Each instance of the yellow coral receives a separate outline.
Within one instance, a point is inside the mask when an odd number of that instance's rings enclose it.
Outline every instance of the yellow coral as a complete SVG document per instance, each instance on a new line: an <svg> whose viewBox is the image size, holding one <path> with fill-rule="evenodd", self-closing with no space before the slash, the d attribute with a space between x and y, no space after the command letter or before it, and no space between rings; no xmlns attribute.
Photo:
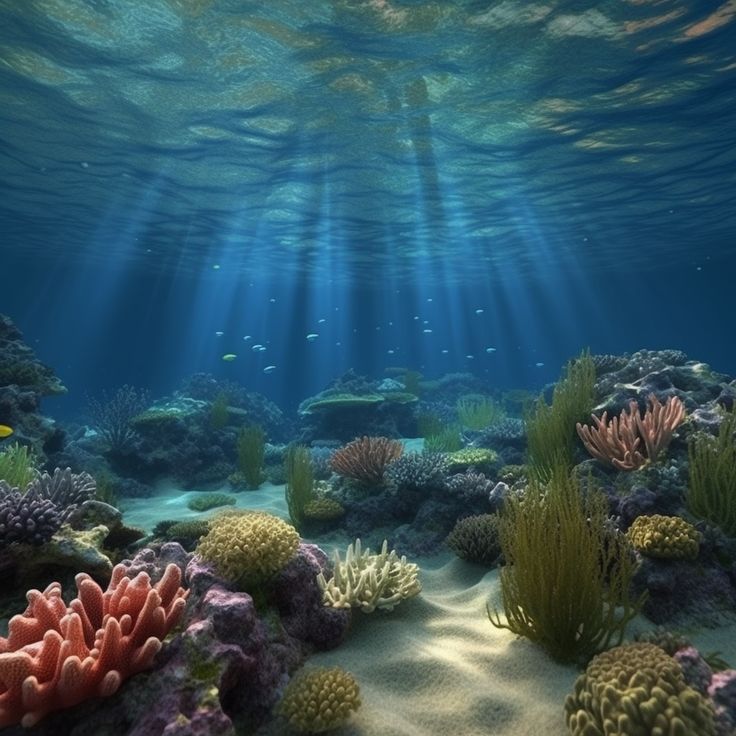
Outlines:
<svg viewBox="0 0 736 736"><path fill-rule="evenodd" d="M643 554L652 557L672 559L695 559L699 551L700 534L692 524L677 516L656 515L637 517L629 529L627 535L633 547Z"/></svg>
<svg viewBox="0 0 736 736"><path fill-rule="evenodd" d="M656 734L686 736L714 736L713 712L708 702L697 692L686 685L679 663L654 644L634 643L613 648L595 657L575 683L573 694L568 696L565 703L566 721L572 736L652 736Z"/></svg>
<svg viewBox="0 0 736 736"><path fill-rule="evenodd" d="M280 571L295 554L299 544L299 535L294 527L276 516L262 512L225 513L211 521L209 531L201 540L196 549L197 554L213 566L218 573L233 583L259 582Z"/></svg>
<svg viewBox="0 0 736 736"><path fill-rule="evenodd" d="M332 520L341 517L345 512L344 507L337 501L333 499L323 497L314 499L306 503L303 512L305 518L316 520Z"/></svg>
<svg viewBox="0 0 736 736"><path fill-rule="evenodd" d="M350 673L338 667L317 669L299 676L292 680L286 688L279 708L281 713L298 732L305 734L319 734L342 726L348 719L353 711L357 710L361 703L358 684Z"/></svg>

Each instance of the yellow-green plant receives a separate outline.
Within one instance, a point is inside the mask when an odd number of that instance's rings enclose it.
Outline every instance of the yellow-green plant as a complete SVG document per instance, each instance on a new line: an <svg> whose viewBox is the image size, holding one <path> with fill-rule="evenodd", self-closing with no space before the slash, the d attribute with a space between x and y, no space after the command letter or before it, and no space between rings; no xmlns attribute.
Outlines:
<svg viewBox="0 0 736 736"><path fill-rule="evenodd" d="M299 532L303 528L305 517L305 507L313 500L314 484L314 476L310 453L308 447L297 445L289 448L285 458L286 483L285 490L285 496L291 522Z"/></svg>
<svg viewBox="0 0 736 736"><path fill-rule="evenodd" d="M539 397L533 408L525 417L528 443L528 472L531 477L541 482L545 482L549 480L556 465L562 463L569 468L573 466L574 452L577 440L576 423L588 419L594 406L595 365L588 351L584 351L580 356L567 364L563 377L555 386L551 404L547 404L543 396Z"/></svg>
<svg viewBox="0 0 736 736"><path fill-rule="evenodd" d="M492 397L479 394L467 394L459 398L456 405L458 419L461 425L471 430L481 430L493 423L498 421L506 415L502 406L494 401Z"/></svg>
<svg viewBox="0 0 736 736"><path fill-rule="evenodd" d="M210 413L209 418L210 424L213 429L222 429L227 425L229 420L228 403L228 396L224 391L218 393L215 397L210 407Z"/></svg>
<svg viewBox="0 0 736 736"><path fill-rule="evenodd" d="M15 442L0 452L0 481L6 481L11 488L18 488L23 492L26 487L37 475L36 463L37 459L32 449Z"/></svg>
<svg viewBox="0 0 736 736"><path fill-rule="evenodd" d="M425 437L423 448L424 452L453 452L462 449L462 442L460 434L460 427L456 424L443 427L440 432Z"/></svg>
<svg viewBox="0 0 736 736"><path fill-rule="evenodd" d="M707 520L720 527L727 535L736 537L736 407L728 412L724 412L717 437L712 437L704 433L696 435L689 445L689 485L687 497L688 508L695 516Z"/></svg>
<svg viewBox="0 0 736 736"><path fill-rule="evenodd" d="M607 500L600 492L589 488L583 495L564 464L558 463L553 470L549 484L531 481L522 497L512 494L505 501L499 524L499 538L505 561L500 576L505 623L497 610L487 609L493 626L507 629L540 644L554 659L563 662L584 662L597 652L621 643L627 624L639 611L644 599L632 600L629 589L636 566L627 537L609 528Z"/></svg>
<svg viewBox="0 0 736 736"><path fill-rule="evenodd" d="M426 437L439 434L443 428L443 423L441 418L434 412L426 411L428 412L420 412L417 416L417 426L418 436L427 438Z"/></svg>
<svg viewBox="0 0 736 736"><path fill-rule="evenodd" d="M239 469L243 476L249 489L254 490L259 488L263 479L263 465L265 454L265 434L261 427L257 425L241 428L237 441L237 448Z"/></svg>

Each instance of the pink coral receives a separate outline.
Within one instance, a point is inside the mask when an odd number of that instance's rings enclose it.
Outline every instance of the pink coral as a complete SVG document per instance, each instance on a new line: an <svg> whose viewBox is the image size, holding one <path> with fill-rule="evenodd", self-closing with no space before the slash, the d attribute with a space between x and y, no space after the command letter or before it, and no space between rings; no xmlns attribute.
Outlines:
<svg viewBox="0 0 736 736"><path fill-rule="evenodd" d="M49 712L70 707L90 698L111 696L126 678L151 667L165 637L182 615L188 592L180 588L181 572L176 565L170 564L159 582L153 587L147 573L140 573L132 579L125 576L125 566L116 565L106 592L86 574L76 575L78 595L67 607L61 596L61 585L53 583L42 592L33 589L27 593L28 606L25 612L10 619L8 639L0 637L0 728L19 723L25 727L33 726Z"/></svg>

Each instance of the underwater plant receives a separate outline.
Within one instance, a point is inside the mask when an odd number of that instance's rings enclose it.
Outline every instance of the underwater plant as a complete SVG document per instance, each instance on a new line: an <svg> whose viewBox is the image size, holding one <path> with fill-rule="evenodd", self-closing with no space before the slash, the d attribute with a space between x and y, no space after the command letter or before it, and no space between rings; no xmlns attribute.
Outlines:
<svg viewBox="0 0 736 736"><path fill-rule="evenodd" d="M498 522L501 546L505 561L500 573L503 606L506 622L502 622L498 610L487 609L492 624L538 643L556 660L562 662L584 662L598 652L622 641L626 626L639 611L645 596L631 600L630 587L637 564L627 538L609 527L607 501L603 494L590 488L583 494L564 463L558 462L547 485L532 480L523 495L508 495Z"/></svg>
<svg viewBox="0 0 736 736"><path fill-rule="evenodd" d="M229 419L229 414L228 409L229 403L229 397L226 392L220 391L214 398L210 406L209 417L210 426L214 429L219 430L227 426Z"/></svg>
<svg viewBox="0 0 736 736"><path fill-rule="evenodd" d="M423 448L424 452L453 452L462 449L461 428L458 424L453 424L442 427L437 433L425 436Z"/></svg>
<svg viewBox="0 0 736 736"><path fill-rule="evenodd" d="M36 464L37 460L32 449L15 442L0 452L0 481L4 481L12 488L24 489L37 476Z"/></svg>
<svg viewBox="0 0 736 736"><path fill-rule="evenodd" d="M358 684L353 675L339 667L321 668L301 673L291 680L285 689L278 710L288 721L291 727L301 734L320 734L340 727L346 723L352 713L360 707L361 703Z"/></svg>
<svg viewBox="0 0 736 736"><path fill-rule="evenodd" d="M131 425L132 420L147 408L149 401L149 393L144 389L138 389L126 384L119 388L112 394L103 391L100 398L88 397L88 403L87 412L90 418L91 426L106 442L111 452L120 452L126 450L137 436Z"/></svg>
<svg viewBox="0 0 736 736"><path fill-rule="evenodd" d="M478 431L501 419L506 415L502 406L494 401L492 397L479 394L468 394L462 396L457 400L456 409L460 424L468 429Z"/></svg>
<svg viewBox="0 0 736 736"><path fill-rule="evenodd" d="M265 454L265 444L266 436L262 428L256 424L241 429L238 435L237 442L238 466L250 490L257 490L261 485L263 478L263 466Z"/></svg>
<svg viewBox="0 0 736 736"><path fill-rule="evenodd" d="M687 495L687 504L690 512L699 518L710 521L731 537L736 537L736 407L723 414L716 439L706 434L695 435L688 448L689 470L689 483Z"/></svg>
<svg viewBox="0 0 736 736"><path fill-rule="evenodd" d="M446 539L446 544L457 556L466 561L491 567L497 564L501 554L498 526L499 518L497 514L482 514L471 516L458 520Z"/></svg>
<svg viewBox="0 0 736 736"><path fill-rule="evenodd" d="M304 524L306 506L313 500L314 490L314 478L310 451L306 446L291 446L286 453L285 462L286 479L285 494L290 519L295 528L301 532Z"/></svg>
<svg viewBox="0 0 736 736"><path fill-rule="evenodd" d="M528 449L527 469L529 476L541 482L549 481L556 466L560 463L571 469L573 463L576 435L575 424L591 414L594 404L594 389L596 374L595 364L587 349L577 358L570 361L565 368L564 375L554 388L551 404L547 404L543 396L539 397L532 409L525 417L527 433Z"/></svg>

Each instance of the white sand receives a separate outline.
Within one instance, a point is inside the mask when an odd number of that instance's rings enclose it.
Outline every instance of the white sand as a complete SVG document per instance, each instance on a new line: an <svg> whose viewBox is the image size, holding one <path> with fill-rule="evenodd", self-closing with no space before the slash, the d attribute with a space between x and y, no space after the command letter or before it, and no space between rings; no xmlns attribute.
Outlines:
<svg viewBox="0 0 736 736"><path fill-rule="evenodd" d="M539 647L491 625L485 612L488 599L498 602L498 572L465 563L449 553L426 559L413 559L420 565L423 590L419 597L402 603L394 611L357 614L344 644L338 649L311 657L305 667L338 665L352 672L360 683L363 705L346 727L334 732L335 736L537 736L567 736L562 705L578 674L574 667L554 664ZM185 506L190 494L164 487L156 498L126 501L125 523L151 528L159 520L169 518L197 518L208 516L189 511ZM714 630L689 630L685 632L704 653L719 650L729 663L736 664L736 626ZM265 510L288 519L282 486L264 485L260 490L237 493L238 507ZM263 736L277 736L276 724L258 732ZM653 628L642 619L632 630Z"/></svg>

